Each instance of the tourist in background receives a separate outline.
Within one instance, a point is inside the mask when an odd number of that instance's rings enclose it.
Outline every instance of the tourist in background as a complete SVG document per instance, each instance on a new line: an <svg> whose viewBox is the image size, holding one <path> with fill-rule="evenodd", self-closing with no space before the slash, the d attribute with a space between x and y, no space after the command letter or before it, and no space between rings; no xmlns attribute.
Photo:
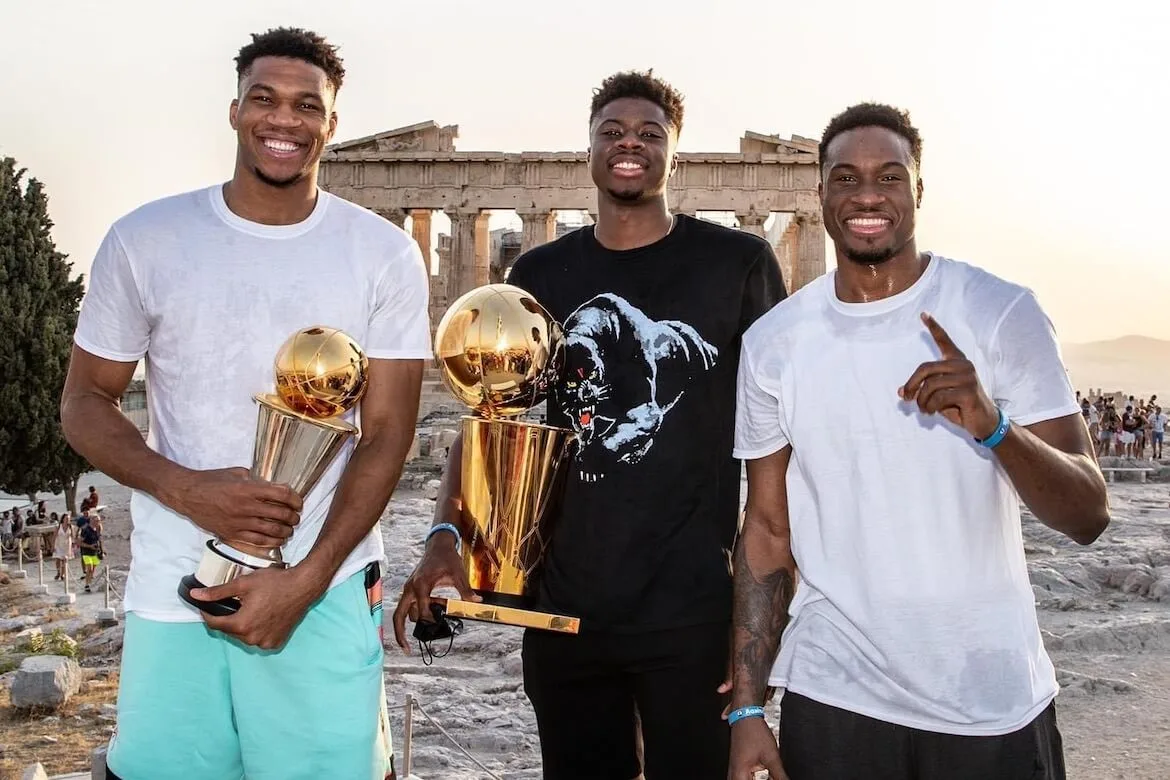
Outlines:
<svg viewBox="0 0 1170 780"><path fill-rule="evenodd" d="M506 281L530 292L566 329L566 371L548 399L548 422L574 431L579 439L536 595L537 609L581 617L581 634L574 636L529 629L523 637L524 689L536 712L545 780L612 780L721 777L726 772L729 738L720 715L725 705L731 590L728 560L737 529L741 464L731 456L736 366L742 332L786 294L771 245L758 236L668 211L666 187L675 166L684 105L677 91L649 73L619 73L605 80L593 98L588 123L590 172L597 188L598 222L531 250L517 260ZM454 583L466 599L472 595L456 551L461 439L452 446L425 554L406 584L394 616L397 642L408 651L404 620L429 619L429 597L438 584ZM639 719L644 756L638 750Z"/></svg>
<svg viewBox="0 0 1170 780"><path fill-rule="evenodd" d="M56 522L56 529L53 540L53 550L52 554L56 567L56 573L55 580L63 580L67 575L67 562L73 559L76 540L74 529L67 512L58 517L54 512L53 517Z"/></svg>
<svg viewBox="0 0 1170 780"><path fill-rule="evenodd" d="M119 689L117 729L108 753L108 776L126 780L223 780L227 778L380 778L393 775L382 674L380 563L384 552L377 524L400 475L416 426L423 360L429 357L428 272L416 242L386 219L318 189L319 160L336 127L335 101L345 72L335 47L306 30L281 28L257 35L236 56L237 91L227 115L236 140L236 164L231 181L149 203L115 222L97 253L79 319L62 405L62 422L68 442L102 472L131 488L132 557L125 595L126 623ZM346 447L308 496L250 477L258 392L274 391L273 359L288 336L318 323L340 328L360 344L369 360L368 383L360 405L361 438ZM197 601L239 598L239 610L227 616L203 613L178 596L179 580L193 573L211 537L267 549L281 546L288 568L262 568L220 586L190 591ZM117 404L144 356L152 409L149 445Z"/></svg>
<svg viewBox="0 0 1170 780"><path fill-rule="evenodd" d="M1040 522L1084 545L1097 538L1109 521L1105 484L1049 321L1031 291L972 266L917 249L914 222L923 197L920 135L906 113L884 105L860 104L832 119L820 143L822 219L836 250L837 269L815 280L760 319L745 335L740 368L735 453L747 461L748 495L742 534L735 561L734 668L731 780L750 780L754 769L767 768L773 780L1054 779L1065 777L1055 710L1056 676L1041 639L1023 548L1019 499L1026 503ZM761 707L769 685L782 691L778 749ZM848 427L824 415L826 408L851 410Z"/></svg>

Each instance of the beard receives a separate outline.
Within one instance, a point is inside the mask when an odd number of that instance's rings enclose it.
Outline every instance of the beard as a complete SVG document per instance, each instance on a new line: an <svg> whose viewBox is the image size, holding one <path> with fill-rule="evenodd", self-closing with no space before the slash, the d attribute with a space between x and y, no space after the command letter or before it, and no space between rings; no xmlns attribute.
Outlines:
<svg viewBox="0 0 1170 780"><path fill-rule="evenodd" d="M888 247L884 249L871 248L859 250L847 248L843 248L843 253L847 259L861 265L879 265L891 259L897 254L898 250L892 247Z"/></svg>
<svg viewBox="0 0 1170 780"><path fill-rule="evenodd" d="M307 171L300 171L290 177L282 179L277 179L267 175L261 170L259 166L254 166L253 171L257 178L264 183L270 186L281 189L290 187L303 179L306 175Z"/></svg>
<svg viewBox="0 0 1170 780"><path fill-rule="evenodd" d="M626 203L633 203L642 200L645 194L645 190L640 189L626 190L619 190L607 188L606 193L615 201Z"/></svg>

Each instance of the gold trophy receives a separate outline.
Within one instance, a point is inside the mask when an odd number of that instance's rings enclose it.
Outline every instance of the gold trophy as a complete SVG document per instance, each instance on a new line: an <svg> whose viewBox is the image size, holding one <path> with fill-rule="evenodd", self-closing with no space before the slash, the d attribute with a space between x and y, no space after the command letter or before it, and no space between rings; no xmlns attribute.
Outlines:
<svg viewBox="0 0 1170 780"><path fill-rule="evenodd" d="M576 634L580 619L531 610L530 579L538 567L551 538L551 501L558 495L573 433L565 429L513 420L540 402L561 370L564 349L561 327L527 291L507 284L488 284L464 294L447 310L436 331L435 355L444 383L473 414L462 418L462 475L460 497L463 561L472 589L484 599L482 603L456 599L436 599L450 616Z"/></svg>
<svg viewBox="0 0 1170 780"><path fill-rule="evenodd" d="M310 492L346 443L359 434L358 428L339 418L357 404L367 387L369 362L358 344L344 332L334 328L315 326L296 331L279 349L275 362L275 393L253 396L258 405L258 422L255 435L251 477L279 484L286 484L303 499ZM181 579L179 593L184 601L209 614L223 616L235 613L241 607L238 598L201 602L190 595L191 589L217 586L261 568L287 568L280 547L265 548L234 540L210 539L196 572Z"/></svg>

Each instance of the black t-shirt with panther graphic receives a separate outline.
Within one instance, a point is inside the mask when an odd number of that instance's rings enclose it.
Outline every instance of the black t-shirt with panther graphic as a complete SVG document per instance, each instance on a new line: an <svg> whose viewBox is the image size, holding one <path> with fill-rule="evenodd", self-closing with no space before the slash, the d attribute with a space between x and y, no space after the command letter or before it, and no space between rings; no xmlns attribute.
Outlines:
<svg viewBox="0 0 1170 780"><path fill-rule="evenodd" d="M527 290L563 325L566 335L565 372L547 402L548 424L571 429L578 434L549 548L537 579L537 608L582 617L582 631L648 631L731 619L730 551L738 524L741 464L732 455L737 370L741 336L753 321L785 297L784 284L771 245L754 235L679 214L672 233L652 245L628 251L609 251L598 243L590 226L528 251L517 260L506 282Z"/></svg>

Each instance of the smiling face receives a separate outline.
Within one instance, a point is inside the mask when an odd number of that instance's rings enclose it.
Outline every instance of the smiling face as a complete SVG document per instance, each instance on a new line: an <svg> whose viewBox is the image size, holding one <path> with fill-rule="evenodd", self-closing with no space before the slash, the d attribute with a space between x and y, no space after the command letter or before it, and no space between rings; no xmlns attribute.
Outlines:
<svg viewBox="0 0 1170 780"><path fill-rule="evenodd" d="M823 162L824 182L820 186L825 228L844 257L859 264L874 265L887 261L911 244L914 237L916 209L920 203L923 188L908 140L893 131L882 127L867 126L846 131L835 137L828 146Z"/></svg>
<svg viewBox="0 0 1170 780"><path fill-rule="evenodd" d="M590 168L592 179L601 192L621 203L633 204L660 197L665 191L668 178L675 168L675 149L677 142L677 130L670 123L662 107L647 99L626 97L614 100L602 107L591 123Z"/></svg>
<svg viewBox="0 0 1170 780"><path fill-rule="evenodd" d="M238 98L231 103L230 122L238 137L238 168L252 174L265 183L277 187L287 187L314 175L325 146L332 137L337 121L333 108L335 95L324 70L305 61L286 57L259 57L240 80Z"/></svg>

